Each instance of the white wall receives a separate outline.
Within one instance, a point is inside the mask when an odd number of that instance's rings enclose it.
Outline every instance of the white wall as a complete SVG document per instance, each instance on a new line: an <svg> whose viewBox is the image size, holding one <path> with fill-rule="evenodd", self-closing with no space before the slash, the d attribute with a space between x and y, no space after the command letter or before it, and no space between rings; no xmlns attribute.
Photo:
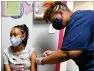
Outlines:
<svg viewBox="0 0 94 71"><path fill-rule="evenodd" d="M46 24L42 21L41 20L37 21L33 20L33 13L31 13L27 15L23 15L23 17L19 19L14 19L10 17L2 17L1 24L2 22L2 27L1 25L2 29L2 45L1 43L2 47L2 51L6 48L7 48L11 45L10 40L10 31L13 26L19 24L25 24L27 25L29 29L29 35L30 33L29 38L28 42L27 47L34 48L36 48L38 54L41 55L42 55L42 53L46 50L50 49L55 50L57 49L59 33L59 31L55 31L57 32L54 34L50 34L48 33L50 25L48 24ZM55 71L55 67L56 69L55 65L45 65L43 66L38 66L38 71ZM3 61L2 63L2 71L3 71Z"/></svg>
<svg viewBox="0 0 94 71"><path fill-rule="evenodd" d="M73 7L73 11L80 10L94 10L94 2L92 1L75 1Z"/></svg>

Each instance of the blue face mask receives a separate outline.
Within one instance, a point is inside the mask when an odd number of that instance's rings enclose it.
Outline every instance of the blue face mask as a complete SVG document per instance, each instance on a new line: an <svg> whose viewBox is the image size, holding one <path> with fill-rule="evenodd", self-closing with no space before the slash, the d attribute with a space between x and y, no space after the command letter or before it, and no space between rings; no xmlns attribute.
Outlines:
<svg viewBox="0 0 94 71"><path fill-rule="evenodd" d="M59 30L63 29L64 27L65 29L65 25L63 23L63 19L60 19L56 18L52 23L53 28Z"/></svg>
<svg viewBox="0 0 94 71"><path fill-rule="evenodd" d="M20 38L16 37L11 37L10 39L12 46L14 46L15 47L19 45L22 41Z"/></svg>

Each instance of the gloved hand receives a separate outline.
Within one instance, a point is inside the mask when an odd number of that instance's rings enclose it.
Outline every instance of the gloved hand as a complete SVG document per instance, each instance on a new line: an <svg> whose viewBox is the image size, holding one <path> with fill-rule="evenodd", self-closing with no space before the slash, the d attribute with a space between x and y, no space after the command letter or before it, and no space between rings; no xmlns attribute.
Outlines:
<svg viewBox="0 0 94 71"><path fill-rule="evenodd" d="M42 57L37 57L36 59L36 63L39 65L44 65L42 62L43 57L42 59Z"/></svg>
<svg viewBox="0 0 94 71"><path fill-rule="evenodd" d="M45 55L45 57L50 55L55 51L50 50L48 50L44 52L43 55L44 57Z"/></svg>

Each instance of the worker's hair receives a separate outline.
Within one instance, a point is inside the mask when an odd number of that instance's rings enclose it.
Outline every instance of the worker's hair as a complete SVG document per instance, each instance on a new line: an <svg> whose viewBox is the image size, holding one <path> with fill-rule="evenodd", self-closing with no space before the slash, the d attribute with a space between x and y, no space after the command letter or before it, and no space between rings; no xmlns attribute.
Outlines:
<svg viewBox="0 0 94 71"><path fill-rule="evenodd" d="M29 31L28 27L24 24L20 25L17 25L12 28L17 28L21 29L23 35L24 33L25 37L23 41L22 39L22 45L23 43L24 47L27 45L27 41L29 36Z"/></svg>
<svg viewBox="0 0 94 71"><path fill-rule="evenodd" d="M46 10L44 13L43 19L43 21L44 19L47 24L50 20L50 23L52 18L56 13L61 12L64 10L66 11L70 11L68 7L61 1L56 1L47 9Z"/></svg>

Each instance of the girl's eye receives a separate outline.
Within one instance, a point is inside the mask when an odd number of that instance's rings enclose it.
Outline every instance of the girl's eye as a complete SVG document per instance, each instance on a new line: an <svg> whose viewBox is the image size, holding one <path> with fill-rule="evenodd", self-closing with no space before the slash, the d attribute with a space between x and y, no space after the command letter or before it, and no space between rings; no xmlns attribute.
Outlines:
<svg viewBox="0 0 94 71"><path fill-rule="evenodd" d="M16 34L13 35L16 36Z"/></svg>
<svg viewBox="0 0 94 71"><path fill-rule="evenodd" d="M9 36L15 36L16 38L17 34L15 33L14 33Z"/></svg>

